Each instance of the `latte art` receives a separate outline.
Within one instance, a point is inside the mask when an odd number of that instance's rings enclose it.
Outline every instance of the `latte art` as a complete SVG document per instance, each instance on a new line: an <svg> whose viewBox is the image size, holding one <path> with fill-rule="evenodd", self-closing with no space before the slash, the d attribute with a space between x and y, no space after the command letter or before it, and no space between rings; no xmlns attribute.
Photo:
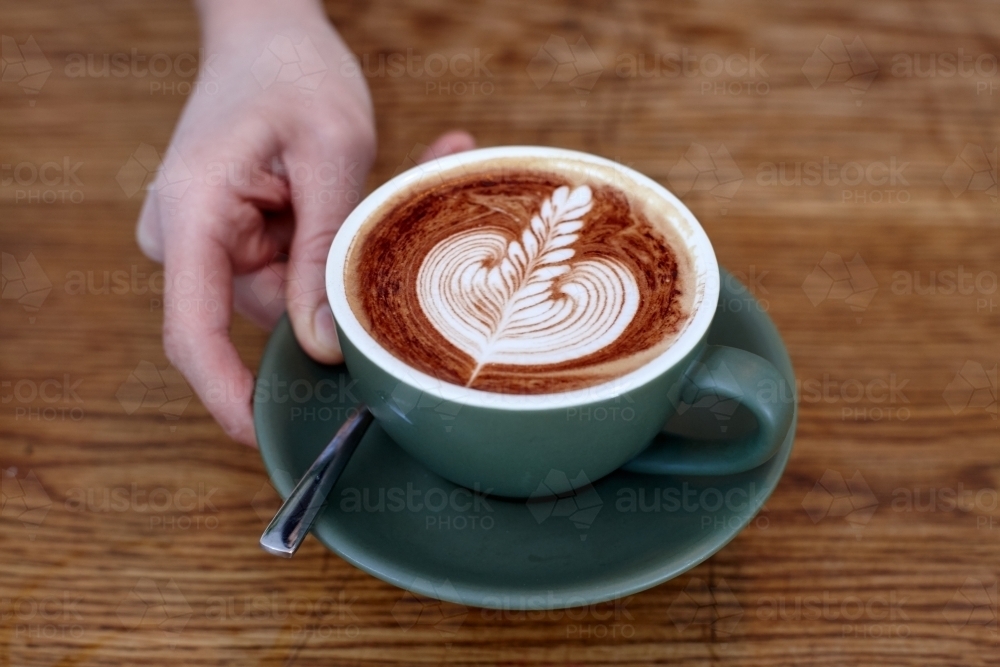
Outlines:
<svg viewBox="0 0 1000 667"><path fill-rule="evenodd" d="M586 185L571 190L566 186L558 187L526 224L519 238L510 238L505 230L485 228L459 232L433 247L419 268L417 290L420 306L440 335L474 359L476 366L467 383L471 385L484 365L490 363L526 366L563 363L599 351L619 337L635 316L639 303L638 285L627 268L612 258L575 259L574 246L592 204L592 190Z"/></svg>
<svg viewBox="0 0 1000 667"><path fill-rule="evenodd" d="M565 392L610 382L644 365L667 350L689 321L696 283L689 255L671 220L680 218L670 203L620 178L613 169L567 160L526 161L515 159L493 160L439 175L433 182L419 180L371 213L352 239L343 271L346 295L353 315L377 344L407 366L448 384L495 393L540 394Z"/></svg>

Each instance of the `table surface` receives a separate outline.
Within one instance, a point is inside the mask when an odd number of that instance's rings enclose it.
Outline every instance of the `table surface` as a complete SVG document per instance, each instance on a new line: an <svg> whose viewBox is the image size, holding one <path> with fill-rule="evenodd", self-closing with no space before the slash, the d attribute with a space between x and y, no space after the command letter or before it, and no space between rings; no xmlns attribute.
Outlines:
<svg viewBox="0 0 1000 667"><path fill-rule="evenodd" d="M581 149L627 163L676 191L707 228L721 263L746 281L784 334L802 388L798 437L786 473L758 519L719 553L682 576L640 594L577 614L499 615L473 608L442 611L461 622L442 628L433 613L396 615L405 593L343 562L310 537L294 561L280 562L258 550L257 538L278 501L256 453L229 441L195 398L172 420L154 394L140 407L117 397L133 373L168 367L162 348L158 267L140 254L132 232L142 202L131 157L145 144L163 152L192 81L185 64L165 77L75 75L68 63L113 54L198 55L196 19L185 2L79 3L41 0L4 6L3 57L14 68L18 47L32 72L10 69L0 84L0 209L4 280L0 357L0 452L4 501L0 531L0 665L241 664L647 664L998 664L997 580L1000 575L1000 435L997 418L1000 226L997 190L1000 16L989 2L606 3L476 2L345 3L328 9L354 53L368 57L380 142L369 186L385 181L442 130L467 127L483 145L538 144ZM395 53L422 63L462 54L480 65L433 76L421 68L399 77L378 73L378 58ZM255 368L268 334L239 319L232 332L247 363Z"/></svg>

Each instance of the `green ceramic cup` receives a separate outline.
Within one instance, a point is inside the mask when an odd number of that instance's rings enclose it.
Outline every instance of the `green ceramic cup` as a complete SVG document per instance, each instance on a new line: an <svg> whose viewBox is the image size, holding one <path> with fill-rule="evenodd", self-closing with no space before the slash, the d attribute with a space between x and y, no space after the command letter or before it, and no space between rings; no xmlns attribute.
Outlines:
<svg viewBox="0 0 1000 667"><path fill-rule="evenodd" d="M776 453L790 426L794 406L786 402L762 400L759 386L781 386L784 377L766 360L740 349L706 345L706 334L716 311L719 293L719 267L710 241L693 214L670 192L647 177L617 163L588 154L552 148L515 146L476 150L435 160L399 175L376 190L350 214L332 244L327 263L327 289L347 367L356 383L352 391L369 407L382 427L406 452L443 477L479 492L518 498L532 497L552 470L565 472L575 487L590 483L623 466L632 471L654 474L723 475L747 471L767 461ZM362 224L391 198L434 180L435 175L492 161L498 164L513 158L572 160L615 170L630 196L664 198L679 214L672 221L692 260L697 286L692 312L685 328L667 350L638 369L602 385L564 393L520 395L485 392L449 384L408 366L385 349L364 329L353 312L346 295L344 273L351 242ZM739 403L751 412L759 425L755 433L730 441L684 439L661 433L664 425L681 407L698 401Z"/></svg>

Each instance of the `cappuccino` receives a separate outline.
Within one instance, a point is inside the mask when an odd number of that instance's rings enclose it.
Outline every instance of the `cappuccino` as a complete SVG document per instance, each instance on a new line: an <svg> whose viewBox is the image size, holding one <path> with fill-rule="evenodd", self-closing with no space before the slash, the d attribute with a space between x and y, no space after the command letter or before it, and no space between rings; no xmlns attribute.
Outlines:
<svg viewBox="0 0 1000 667"><path fill-rule="evenodd" d="M385 350L409 366L448 383L488 392L523 394L546 394L570 391L609 382L643 366L669 348L691 318L696 286L692 260L678 230L685 220L672 204L613 168L566 159L496 158L435 175L433 182L419 182L379 207L362 225L352 241L343 270L348 304L362 326Z"/></svg>

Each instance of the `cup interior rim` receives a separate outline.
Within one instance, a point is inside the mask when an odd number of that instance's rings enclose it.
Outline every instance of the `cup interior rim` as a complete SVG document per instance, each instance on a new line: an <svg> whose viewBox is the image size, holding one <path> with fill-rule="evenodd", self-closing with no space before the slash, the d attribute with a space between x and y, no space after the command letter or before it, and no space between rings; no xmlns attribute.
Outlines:
<svg viewBox="0 0 1000 667"><path fill-rule="evenodd" d="M392 178L370 194L350 213L337 233L329 251L326 267L327 296L339 330L369 360L398 381L439 399L465 406L526 411L571 408L626 395L656 379L686 357L706 335L716 310L720 291L718 263L710 240L695 216L673 193L652 179L620 163L582 152L564 149L530 146L505 146L477 149L436 159L415 167ZM343 274L352 241L362 225L397 193L434 174L496 158L545 158L573 160L610 168L663 198L676 209L686 224L686 229L674 228L686 242L686 248L692 259L696 285L691 317L673 343L657 356L633 371L604 383L566 392L534 394L508 394L473 389L452 384L415 369L396 357L371 336L356 317L348 300Z"/></svg>

